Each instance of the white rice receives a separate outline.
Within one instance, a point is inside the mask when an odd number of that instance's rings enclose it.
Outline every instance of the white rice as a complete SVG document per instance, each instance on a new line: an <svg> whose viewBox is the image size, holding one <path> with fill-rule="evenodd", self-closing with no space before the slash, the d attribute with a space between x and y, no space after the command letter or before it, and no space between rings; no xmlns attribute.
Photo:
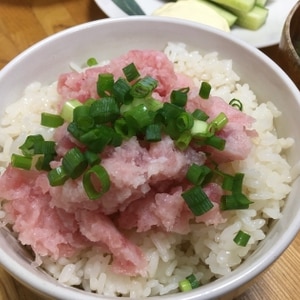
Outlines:
<svg viewBox="0 0 300 300"><path fill-rule="evenodd" d="M245 191L253 203L250 209L230 212L226 212L227 222L216 226L207 226L203 224L193 224L191 233L184 236L178 234L158 232L138 233L132 232L130 237L144 252L148 262L148 278L137 277L131 278L110 272L108 267L112 256L97 249L90 249L71 259L59 259L56 263L48 258L41 258L43 268L60 282L69 285L81 286L85 290L109 296L121 295L137 298L176 292L178 288L178 282L193 272L203 285L204 284L221 276L227 275L234 269L256 249L258 243L265 238L269 228L270 220L280 219L285 198L291 190L291 169L284 156L284 151L293 145L292 138L279 138L274 127L274 119L281 116L275 105L265 99L257 99L247 84L239 83L240 77L232 70L232 60L220 60L216 52L203 55L196 51L188 52L184 45L170 43L164 51L175 65L175 69L192 77L197 85L202 81L209 81L213 88L212 93L228 101L234 98L242 99L245 112L256 119L254 127L259 134L253 141L254 146L247 160L232 163L222 166L245 174L244 185ZM41 112L45 111L54 112L57 99L56 83L45 87L38 83L34 83L27 87L22 98L7 108L0 124L0 166L3 171L10 159L11 152L17 152L27 135L41 133L47 139L51 138L52 130L44 129L39 126ZM244 230L252 236L246 247L239 247L232 241L238 230ZM188 248L183 252L181 247L184 243ZM0 210L0 219L6 214Z"/></svg>

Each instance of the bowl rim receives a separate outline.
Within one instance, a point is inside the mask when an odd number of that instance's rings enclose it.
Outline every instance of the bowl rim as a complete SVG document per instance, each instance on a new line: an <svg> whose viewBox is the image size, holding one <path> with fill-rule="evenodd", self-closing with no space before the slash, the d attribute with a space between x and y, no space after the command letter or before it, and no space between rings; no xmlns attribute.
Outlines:
<svg viewBox="0 0 300 300"><path fill-rule="evenodd" d="M221 278L202 287L201 290L204 297L209 295L209 298L212 299L236 289L242 285L250 281L274 262L290 244L298 232L300 225L297 219L300 218L300 210L287 231L284 240L279 240L275 243L276 247L272 248L270 252L259 257L256 264L250 267L246 268L242 274L238 271L242 265L228 276ZM213 33L215 35L224 36L224 32L218 30L204 25L184 20L176 20L165 17L136 16L128 18L128 17L112 19L103 19L89 22L71 27L47 37L33 45L29 47L9 62L0 72L0 81L12 66L27 57L32 51L37 49L41 46L58 38L62 38L72 32L76 32L84 29L109 23L110 24L126 22L145 22L150 24L152 22L173 23L179 25L188 26ZM67 297L63 299L80 300L83 294L87 297L86 292L78 293L78 289L70 287L63 287L62 285L51 282L46 282L38 276L32 273L30 269L23 268L21 275L16 272L20 267L9 255L0 248L0 262L8 272L26 285L49 296L55 297L60 300L62 296ZM226 38L246 49L255 53L255 55L261 58L284 79L293 93L299 97L299 90L292 81L280 67L268 57L256 48L237 38L226 34ZM193 290L184 294L186 300L196 300L199 296L197 290ZM155 297L149 299L182 299L182 294L179 294ZM89 295L91 299L113 299L103 296L97 296ZM122 299L130 299L125 297Z"/></svg>

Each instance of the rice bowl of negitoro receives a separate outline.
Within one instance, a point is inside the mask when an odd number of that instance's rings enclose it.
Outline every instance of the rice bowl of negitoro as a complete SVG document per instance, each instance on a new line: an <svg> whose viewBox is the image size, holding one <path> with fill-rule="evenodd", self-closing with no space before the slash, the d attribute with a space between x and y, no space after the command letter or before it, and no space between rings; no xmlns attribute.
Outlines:
<svg viewBox="0 0 300 300"><path fill-rule="evenodd" d="M239 290L266 268L284 251L298 231L299 204L294 196L299 192L297 154L300 148L296 116L300 113L299 92L287 76L271 61L257 50L218 30L185 21L151 17L135 17L128 19L105 20L84 24L49 37L22 53L2 70L0 75L1 105L6 108L1 116L0 190L1 208L0 262L5 268L22 282L44 295L61 299L107 299L113 297L167 299L210 299L237 295Z"/></svg>

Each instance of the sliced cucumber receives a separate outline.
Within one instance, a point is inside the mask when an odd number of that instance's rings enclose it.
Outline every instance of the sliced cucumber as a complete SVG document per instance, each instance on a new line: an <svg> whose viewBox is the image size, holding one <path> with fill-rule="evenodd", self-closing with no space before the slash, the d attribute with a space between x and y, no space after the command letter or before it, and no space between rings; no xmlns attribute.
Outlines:
<svg viewBox="0 0 300 300"><path fill-rule="evenodd" d="M235 23L237 20L237 16L232 13L226 9L215 3L213 3L210 1L202 0L198 0L198 1L203 3L213 9L221 16L226 20L230 28L231 27L235 24Z"/></svg>
<svg viewBox="0 0 300 300"><path fill-rule="evenodd" d="M256 0L255 6L256 4L256 6L265 7L268 0Z"/></svg>
<svg viewBox="0 0 300 300"><path fill-rule="evenodd" d="M239 11L248 12L253 9L256 0L209 0L211 1L224 6L232 8Z"/></svg>
<svg viewBox="0 0 300 300"><path fill-rule="evenodd" d="M255 6L250 12L246 13L232 9L231 10L232 12L238 16L238 18L235 24L246 29L252 30L256 30L258 29L265 23L268 16L268 9L263 7Z"/></svg>

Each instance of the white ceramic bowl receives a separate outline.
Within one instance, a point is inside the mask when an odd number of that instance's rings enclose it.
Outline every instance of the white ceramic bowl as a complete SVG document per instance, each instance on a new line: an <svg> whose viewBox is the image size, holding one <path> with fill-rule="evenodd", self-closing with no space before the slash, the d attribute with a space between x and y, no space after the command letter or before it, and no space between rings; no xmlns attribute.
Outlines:
<svg viewBox="0 0 300 300"><path fill-rule="evenodd" d="M68 70L70 61L81 63L88 57L98 54L105 58L112 58L134 48L154 48L162 50L168 41L184 42L191 48L207 51L218 51L221 58L232 58L234 62L234 68L240 74L242 79L250 84L259 98L272 100L282 112L283 116L278 122L277 127L280 135L293 137L297 143L288 154L289 161L292 165L296 163L300 149L300 133L299 129L300 101L299 91L284 72L274 63L258 50L234 38L230 35L213 29L183 21L173 21L161 18L157 19L146 17L133 17L125 19L110 19L93 22L75 27L54 35L38 43L24 52L8 64L0 73L0 91L2 108L18 99L24 88L33 81L38 80L45 84L50 83L56 79L58 74ZM231 298L239 293L243 287L264 270L285 250L298 232L300 220L300 202L298 198L300 191L299 179L294 184L285 206L282 219L275 223L267 237L244 263L229 275L211 283L187 293L161 297L155 297L152 299L198 299ZM82 300L111 299L86 293L77 289L63 286L46 274L30 265L30 260L24 253L19 245L6 230L1 229L0 234L0 263L14 276L25 284L40 293L58 299Z"/></svg>

